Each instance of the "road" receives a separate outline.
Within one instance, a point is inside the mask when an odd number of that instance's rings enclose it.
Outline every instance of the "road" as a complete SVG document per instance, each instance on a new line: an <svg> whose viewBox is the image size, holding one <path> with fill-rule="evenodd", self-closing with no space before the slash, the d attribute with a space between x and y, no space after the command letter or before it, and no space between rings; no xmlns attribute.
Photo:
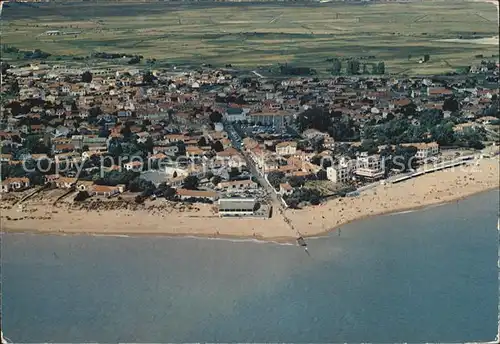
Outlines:
<svg viewBox="0 0 500 344"><path fill-rule="evenodd" d="M248 153L242 150L241 143L241 138L236 131L233 126L229 123L224 123L225 130L228 132L228 135L231 140L233 146L241 152L245 160L247 167L250 171L252 175L256 178L259 183L265 190L267 195L271 199L274 206L278 207L282 207L282 203L273 187L265 180L264 176L260 172L254 162L250 157Z"/></svg>
<svg viewBox="0 0 500 344"><path fill-rule="evenodd" d="M254 71L256 70L252 71L252 73L261 78L265 78L266 77L256 71Z"/></svg>

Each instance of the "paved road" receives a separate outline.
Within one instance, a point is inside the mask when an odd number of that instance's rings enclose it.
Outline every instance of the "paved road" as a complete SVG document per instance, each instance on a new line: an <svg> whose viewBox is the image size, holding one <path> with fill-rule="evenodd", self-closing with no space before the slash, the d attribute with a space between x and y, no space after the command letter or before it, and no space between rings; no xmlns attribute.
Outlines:
<svg viewBox="0 0 500 344"><path fill-rule="evenodd" d="M253 176L256 178L259 183L265 190L267 194L271 199L273 204L278 207L282 207L282 203L278 198L277 194L273 187L269 185L269 184L258 170L255 164L247 152L243 151L239 143L241 138L236 131L233 126L229 123L225 123L225 127L228 132L230 138L234 147L238 149L242 154L244 158L248 168Z"/></svg>

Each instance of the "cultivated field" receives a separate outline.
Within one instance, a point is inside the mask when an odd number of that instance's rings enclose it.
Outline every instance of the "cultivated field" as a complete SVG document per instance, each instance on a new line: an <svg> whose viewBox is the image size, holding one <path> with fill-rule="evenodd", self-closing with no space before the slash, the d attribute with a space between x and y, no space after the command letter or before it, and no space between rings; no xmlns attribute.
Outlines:
<svg viewBox="0 0 500 344"><path fill-rule="evenodd" d="M457 0L423 1L407 4L383 3L364 5L351 5L340 3L200 3L186 4L164 3L121 3L112 2L56 3L27 5L13 4L4 9L2 21L2 43L26 49L38 48L56 55L86 55L94 51L138 54L175 64L199 63L226 64L253 67L286 62L315 68L324 73L329 66L325 59L333 57L349 57L376 56L376 61L385 60L387 71L392 73L427 74L451 71L471 63L476 55L490 56L498 53L498 45L467 43L455 40L459 38L489 37L498 35L496 9L492 4ZM417 61L425 54L432 56L430 63L420 65ZM59 30L70 34L51 36L44 34L48 30Z"/></svg>

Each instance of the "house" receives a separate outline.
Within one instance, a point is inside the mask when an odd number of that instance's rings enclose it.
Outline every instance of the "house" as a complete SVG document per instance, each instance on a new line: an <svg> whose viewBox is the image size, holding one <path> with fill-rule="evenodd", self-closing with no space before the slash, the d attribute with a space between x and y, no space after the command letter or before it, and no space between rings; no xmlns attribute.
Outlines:
<svg viewBox="0 0 500 344"><path fill-rule="evenodd" d="M106 197L110 197L117 194L121 193L124 191L125 187L124 185L111 186L103 185L97 185L93 184L89 189L91 195L101 196Z"/></svg>
<svg viewBox="0 0 500 344"><path fill-rule="evenodd" d="M76 184L77 178L61 177L59 177L53 181L55 184L57 188L68 189L69 189Z"/></svg>
<svg viewBox="0 0 500 344"><path fill-rule="evenodd" d="M12 155L10 154L0 154L0 162L7 162L11 161L12 157Z"/></svg>
<svg viewBox="0 0 500 344"><path fill-rule="evenodd" d="M477 124L479 123L468 122L466 123L461 123L454 126L453 129L454 132L463 132L463 131L468 129L473 130L481 125Z"/></svg>
<svg viewBox="0 0 500 344"><path fill-rule="evenodd" d="M279 194L283 196L286 195L291 195L293 192L293 187L288 183L280 183L279 188Z"/></svg>
<svg viewBox="0 0 500 344"><path fill-rule="evenodd" d="M132 161L124 164L124 168L128 171L133 171L138 172L142 171L143 163L142 161Z"/></svg>
<svg viewBox="0 0 500 344"><path fill-rule="evenodd" d="M334 183L345 183L351 180L352 178L352 170L349 166L335 165L337 166L332 166L327 168L327 179L333 182Z"/></svg>
<svg viewBox="0 0 500 344"><path fill-rule="evenodd" d="M229 167L234 167L239 168L245 166L246 166L246 162L243 156L234 148L230 147L221 152L217 152L216 157L216 165L225 165Z"/></svg>
<svg viewBox="0 0 500 344"><path fill-rule="evenodd" d="M257 204L255 198L222 198L218 200L218 212L220 217L241 216L249 216L253 215Z"/></svg>
<svg viewBox="0 0 500 344"><path fill-rule="evenodd" d="M200 148L196 146L187 146L186 149L186 155L187 157L196 158L203 156L204 151Z"/></svg>
<svg viewBox="0 0 500 344"><path fill-rule="evenodd" d="M275 148L276 153L280 155L294 155L297 149L297 142L280 142L282 143L278 143Z"/></svg>
<svg viewBox="0 0 500 344"><path fill-rule="evenodd" d="M217 188L229 191L238 191L242 190L255 189L257 188L257 184L250 179L246 180L226 181L220 182L217 186Z"/></svg>
<svg viewBox="0 0 500 344"><path fill-rule="evenodd" d="M378 155L368 155L366 152L357 158L356 163L356 170L353 172L356 176L372 180L382 179L385 175L385 171L382 168L382 158Z"/></svg>
<svg viewBox="0 0 500 344"><path fill-rule="evenodd" d="M1 192L20 191L30 187L30 183L29 179L25 177L20 177L22 178L8 178L3 181L2 182L2 187Z"/></svg>
<svg viewBox="0 0 500 344"><path fill-rule="evenodd" d="M211 201L215 201L216 200L218 196L217 192L212 191L198 190L192 190L180 188L181 189L177 189L176 193L181 200L190 199L207 199Z"/></svg>
<svg viewBox="0 0 500 344"><path fill-rule="evenodd" d="M402 144L402 146L413 146L417 148L417 151L415 155L416 158L421 160L424 159L437 155L439 152L439 144L436 142L432 142L430 143L414 143Z"/></svg>
<svg viewBox="0 0 500 344"><path fill-rule="evenodd" d="M76 183L76 187L78 191L86 191L88 192L92 190L93 185L94 185L92 181L79 181Z"/></svg>

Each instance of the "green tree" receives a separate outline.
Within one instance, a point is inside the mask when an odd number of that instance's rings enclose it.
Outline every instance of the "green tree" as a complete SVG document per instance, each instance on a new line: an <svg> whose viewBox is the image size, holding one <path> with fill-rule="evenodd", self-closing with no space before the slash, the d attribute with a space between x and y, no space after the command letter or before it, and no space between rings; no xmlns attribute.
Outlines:
<svg viewBox="0 0 500 344"><path fill-rule="evenodd" d="M207 146L208 144L207 140L206 140L205 136L200 136L202 137L198 140L197 145L200 147Z"/></svg>
<svg viewBox="0 0 500 344"><path fill-rule="evenodd" d="M377 64L377 74L385 74L385 63L382 61Z"/></svg>
<svg viewBox="0 0 500 344"><path fill-rule="evenodd" d="M283 172L277 171L273 171L268 173L267 178L269 182L276 190L279 188L279 184L284 182L285 178L285 174Z"/></svg>
<svg viewBox="0 0 500 344"><path fill-rule="evenodd" d="M183 182L183 188L192 190L196 190L197 189L199 184L199 180L198 177L194 176L189 176L185 178Z"/></svg>
<svg viewBox="0 0 500 344"><path fill-rule="evenodd" d="M352 59L347 62L347 74L352 75L360 74L359 73L360 64L358 60Z"/></svg>
<svg viewBox="0 0 500 344"><path fill-rule="evenodd" d="M215 141L212 145L211 148L217 152L220 152L224 150L223 144L219 141Z"/></svg>
<svg viewBox="0 0 500 344"><path fill-rule="evenodd" d="M222 180L222 179L219 175L215 175L212 179L211 181L213 185L217 186Z"/></svg>
<svg viewBox="0 0 500 344"><path fill-rule="evenodd" d="M82 75L81 80L83 81L81 82L90 83L92 80L92 75L90 71L85 71Z"/></svg>
<svg viewBox="0 0 500 344"><path fill-rule="evenodd" d="M143 83L143 84L150 85L154 83L155 77L152 73L152 72L149 71L144 74L142 79Z"/></svg>
<svg viewBox="0 0 500 344"><path fill-rule="evenodd" d="M335 75L340 75L342 66L341 63L341 62L338 58L334 58L336 59L333 59L332 69L332 73Z"/></svg>

